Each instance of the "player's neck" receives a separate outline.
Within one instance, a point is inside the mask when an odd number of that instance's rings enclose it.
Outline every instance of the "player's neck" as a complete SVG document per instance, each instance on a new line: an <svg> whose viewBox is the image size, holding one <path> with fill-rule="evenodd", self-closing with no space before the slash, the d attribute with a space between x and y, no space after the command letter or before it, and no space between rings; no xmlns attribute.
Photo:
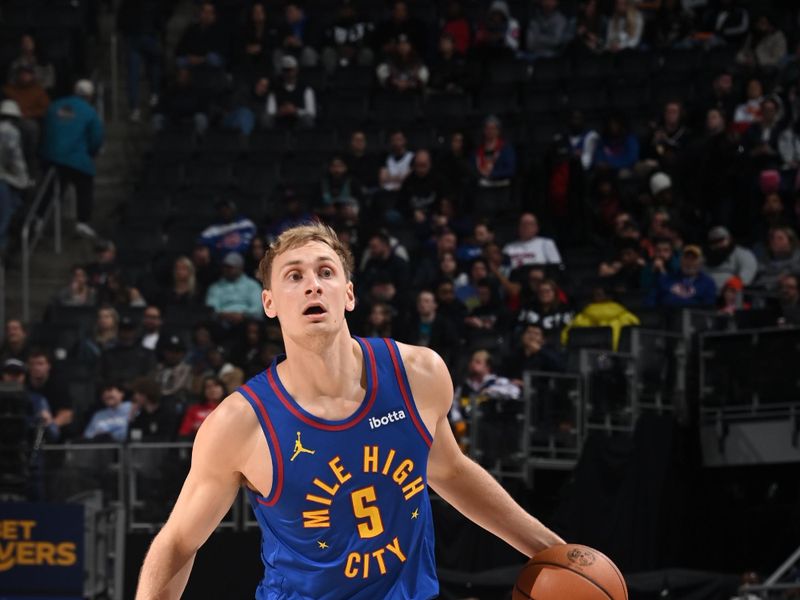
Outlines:
<svg viewBox="0 0 800 600"><path fill-rule="evenodd" d="M326 344L314 345L301 345L289 338L285 339L287 358L279 366L279 377L289 393L298 401L331 398L349 399L353 397L353 390L361 385L363 370L363 358L361 348L351 336L347 328L343 328L333 339L326 340Z"/></svg>

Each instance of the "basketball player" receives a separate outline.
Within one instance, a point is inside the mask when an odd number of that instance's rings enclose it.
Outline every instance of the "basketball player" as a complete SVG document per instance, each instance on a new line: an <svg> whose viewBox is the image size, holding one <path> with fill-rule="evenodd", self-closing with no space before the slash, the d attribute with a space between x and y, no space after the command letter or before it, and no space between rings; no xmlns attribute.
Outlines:
<svg viewBox="0 0 800 600"><path fill-rule="evenodd" d="M262 531L262 556L266 573L255 595L258 600L382 599L425 600L438 596L428 485L463 514L529 556L563 540L520 507L487 472L463 455L453 437L447 417L454 393L448 370L438 355L426 348L403 345L387 339L351 338L344 316L356 305L352 281L353 258L327 226L309 223L283 232L260 263L265 314L280 321L287 354L226 398L201 426L194 445L191 468L171 516L153 542L143 565L136 599L143 600L180 598L196 553L227 512L243 483Z"/></svg>

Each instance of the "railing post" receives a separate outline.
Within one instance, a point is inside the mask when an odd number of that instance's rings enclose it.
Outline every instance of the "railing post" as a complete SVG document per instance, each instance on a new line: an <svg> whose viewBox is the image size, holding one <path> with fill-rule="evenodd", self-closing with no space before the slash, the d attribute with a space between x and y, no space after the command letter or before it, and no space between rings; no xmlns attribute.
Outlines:
<svg viewBox="0 0 800 600"><path fill-rule="evenodd" d="M119 78L118 55L118 38L116 34L110 35L110 50L109 54L111 82L111 122L117 122L119 114Z"/></svg>
<svg viewBox="0 0 800 600"><path fill-rule="evenodd" d="M62 219L61 200L60 179L55 176L53 184L53 195L52 199L54 215L54 250L56 254L61 254L62 250Z"/></svg>

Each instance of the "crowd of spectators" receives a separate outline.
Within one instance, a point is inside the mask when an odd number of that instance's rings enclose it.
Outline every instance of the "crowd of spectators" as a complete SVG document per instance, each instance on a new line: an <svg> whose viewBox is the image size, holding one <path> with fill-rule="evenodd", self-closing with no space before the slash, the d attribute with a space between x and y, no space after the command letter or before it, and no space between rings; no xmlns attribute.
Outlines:
<svg viewBox="0 0 800 600"><path fill-rule="evenodd" d="M279 324L264 319L256 271L268 243L289 226L315 217L329 223L356 255L356 309L347 316L354 335L388 336L433 348L445 358L458 385L453 422L463 419L471 396L518 398L524 370L565 371L580 327L610 327L609 349L620 349L626 326L663 327L670 310L693 307L733 319L742 312L759 311L770 325L800 325L798 226L800 222L797 54L788 50L797 39L797 10L729 1L581 2L486 3L478 10L454 0L438 11L421 3L393 2L385 18L366 6L344 0L326 20L312 8L288 1L278 15L270 4L249 2L238 11L203 2L168 62L160 46L164 23L158 2L124 2L131 66L150 65L153 126L191 138L231 130L245 136L288 131L288 136L324 132L342 98L359 106L364 88L325 90L323 80L369 73L369 92L392 102L412 98L424 105L468 96L468 111L430 120L424 130L391 111L383 121L348 121L339 148L308 148L320 165L297 179L285 175L308 157L283 154L281 185L269 190L259 211L230 185L201 196L216 212L186 210L159 222L159 248L147 248L145 264L122 241L98 243L96 261L72 268L65 286L53 300L54 314L70 309L92 312L88 334L64 349L69 364L79 363L104 382L97 403L72 416L63 395L46 411L67 438L188 439L220 399L282 352ZM34 372L32 361L64 359L29 345L24 323L9 320L1 353L7 369ZM513 95L525 87L525 106L498 102L503 111L482 110L485 92L507 93L494 68L512 63L525 79L514 82ZM656 62L666 82L649 81L645 103L631 101L644 85L618 76L623 65L649 65L640 76L647 80ZM199 224L179 248L171 242L178 222ZM698 55L727 57L711 70L680 64L697 60ZM526 98L531 93L560 101L541 114ZM129 84L131 118L142 119L138 88ZM580 68L584 65L612 65L601 80ZM165 189L144 189L165 198Z"/></svg>

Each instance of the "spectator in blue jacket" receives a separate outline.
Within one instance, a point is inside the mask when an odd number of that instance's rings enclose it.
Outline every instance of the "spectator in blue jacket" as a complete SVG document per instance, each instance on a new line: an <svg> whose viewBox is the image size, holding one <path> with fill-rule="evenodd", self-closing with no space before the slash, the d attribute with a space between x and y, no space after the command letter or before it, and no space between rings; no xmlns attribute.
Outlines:
<svg viewBox="0 0 800 600"><path fill-rule="evenodd" d="M621 116L612 115L607 120L595 152L594 164L599 167L619 171L631 169L639 159L640 149L637 137L628 130Z"/></svg>
<svg viewBox="0 0 800 600"><path fill-rule="evenodd" d="M509 186L516 172L516 155L512 144L501 135L501 122L496 116L489 116L484 123L482 143L477 148L475 154L475 164L479 177L479 184L483 187L502 187Z"/></svg>
<svg viewBox="0 0 800 600"><path fill-rule="evenodd" d="M712 307L716 299L716 286L713 279L701 271L703 263L703 254L701 248L695 245L688 245L683 249L680 272L673 274L661 273L648 299L648 305L672 308L691 308Z"/></svg>
<svg viewBox="0 0 800 600"><path fill-rule="evenodd" d="M84 432L84 439L100 442L124 442L127 437L129 423L132 417L132 402L125 400L125 393L122 385L116 382L104 383L101 389L101 399L104 407L94 413Z"/></svg>
<svg viewBox="0 0 800 600"><path fill-rule="evenodd" d="M43 158L57 167L63 191L67 185L74 185L77 198L77 222L75 228L77 234L87 237L94 238L96 234L90 223L92 215L94 198L94 177L96 173L94 159L103 144L104 136L103 126L96 111L91 103L94 92L94 86L90 80L79 80L74 86L74 94L51 103L45 118L42 152Z"/></svg>
<svg viewBox="0 0 800 600"><path fill-rule="evenodd" d="M214 260L220 260L230 252L235 252L242 255L246 254L256 233L256 226L249 218L237 213L237 207L234 201L227 199L222 199L215 203L219 219L201 232L198 243L209 248Z"/></svg>

